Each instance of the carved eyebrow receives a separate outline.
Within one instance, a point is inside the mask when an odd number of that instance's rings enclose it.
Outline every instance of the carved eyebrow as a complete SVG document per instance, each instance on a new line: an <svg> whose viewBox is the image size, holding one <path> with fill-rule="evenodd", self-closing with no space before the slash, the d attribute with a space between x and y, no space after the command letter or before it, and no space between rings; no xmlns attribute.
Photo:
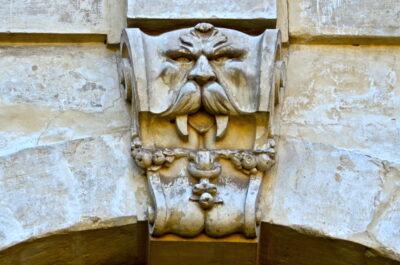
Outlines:
<svg viewBox="0 0 400 265"><path fill-rule="evenodd" d="M176 50L168 50L165 52L164 53L165 56L172 59L175 59L179 57L186 57L191 59L195 59L195 56L190 52L184 49L180 49Z"/></svg>
<svg viewBox="0 0 400 265"><path fill-rule="evenodd" d="M210 56L210 59L213 59L217 57L225 56L233 58L241 59L246 55L247 51L243 49L234 48L230 46L225 46L218 49Z"/></svg>

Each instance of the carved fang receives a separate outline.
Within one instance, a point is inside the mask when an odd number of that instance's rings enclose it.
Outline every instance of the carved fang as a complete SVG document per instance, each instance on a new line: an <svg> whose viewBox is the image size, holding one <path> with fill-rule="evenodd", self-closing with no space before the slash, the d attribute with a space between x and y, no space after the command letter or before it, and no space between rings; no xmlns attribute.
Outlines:
<svg viewBox="0 0 400 265"><path fill-rule="evenodd" d="M180 136L185 141L189 140L188 139L188 115L180 115L176 117L176 127Z"/></svg>
<svg viewBox="0 0 400 265"><path fill-rule="evenodd" d="M227 128L229 121L229 116L225 115L219 115L215 116L217 128L216 138L217 140L221 140L225 135L227 130Z"/></svg>

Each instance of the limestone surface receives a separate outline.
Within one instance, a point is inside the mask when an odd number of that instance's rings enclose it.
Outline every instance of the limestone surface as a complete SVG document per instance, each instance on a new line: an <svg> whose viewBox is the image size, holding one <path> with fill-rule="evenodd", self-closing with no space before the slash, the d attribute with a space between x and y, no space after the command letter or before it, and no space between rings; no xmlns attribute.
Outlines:
<svg viewBox="0 0 400 265"><path fill-rule="evenodd" d="M316 45L293 45L289 49L287 88L281 110L277 115L279 120L278 164L264 188L264 221L284 225L317 236L337 238L357 242L377 250L386 255L399 260L400 237L398 228L400 224L398 191L400 186L399 162L400 154L398 148L400 144L400 85L399 80L400 68L396 62L400 56L400 49L391 46L367 47Z"/></svg>
<svg viewBox="0 0 400 265"><path fill-rule="evenodd" d="M136 223L135 184L132 176L133 166L129 157L129 133L126 131L117 133L87 138L56 144L31 148L0 157L0 192L1 196L0 219L0 249L4 249L18 243L31 239L65 231L85 230L104 227L108 227Z"/></svg>
<svg viewBox="0 0 400 265"><path fill-rule="evenodd" d="M399 0L372 0L281 0L278 7L270 0L223 1L181 1L129 0L10 1L0 0L0 38L12 33L47 34L108 35L108 43L118 43L126 19L133 25L138 21L154 31L149 33L153 38L161 27L183 27L204 20L229 28L252 30L272 20L282 29L289 27L291 42L288 51L286 91L274 116L276 140L276 164L265 176L260 198L263 240L270 241L266 249L275 249L265 262L291 265L289 254L294 261L300 251L295 246L306 246L304 262L299 265L322 264L315 256L321 255L334 264L396 264L382 260L380 255L400 262L400 48L396 46L300 45L292 42L320 40L330 43L364 38L372 43L378 39L398 40L400 35ZM135 263L134 255L144 259L145 245L130 234L147 239L147 222L146 210L149 204L145 181L131 158L131 106L121 94L117 70L117 51L105 48L104 44L20 45L2 43L0 50L0 263L11 264L92 264ZM247 127L236 125L235 143L245 144ZM171 128L170 133L176 135L176 125L167 120L162 127L153 119L154 128ZM173 143L165 130L149 131L156 139L166 136L168 144ZM148 54L148 61L155 60L156 56ZM306 245L307 239L314 239L314 244ZM236 193L227 193L234 202ZM287 41L287 35L283 29L283 42ZM288 6L289 18L283 15L286 11ZM354 252L363 257L353 258ZM93 254L103 250L102 256Z"/></svg>
<svg viewBox="0 0 400 265"><path fill-rule="evenodd" d="M0 85L0 195L0 250L24 241L68 231L87 230L135 223L138 216L137 206L135 197L143 193L139 190L138 179L134 178L136 170L130 157L130 120L126 104L119 90L115 52L107 49L102 45L62 45L46 46L42 45L20 46L1 46L0 53L1 80Z"/></svg>
<svg viewBox="0 0 400 265"><path fill-rule="evenodd" d="M130 122L129 114L124 100L119 91L115 52L107 49L102 45L68 45L48 46L35 45L31 46L6 46L0 47L0 65L1 69L0 90L0 122L1 126L0 137L0 155L7 155L23 149L41 145L115 132L128 129Z"/></svg>
<svg viewBox="0 0 400 265"><path fill-rule="evenodd" d="M400 107L400 67L398 63L400 56L400 48L391 46L381 46L377 47L367 46L353 47L355 46L295 45L290 47L289 54L287 88L281 114L281 130L283 135L290 137L318 143L324 143L383 160L400 163Z"/></svg>
<svg viewBox="0 0 400 265"><path fill-rule="evenodd" d="M399 14L400 10L400 6L398 0L387 0L383 1L367 0L334 0L330 1L320 0L288 0L289 12L289 28L291 37L306 40L310 40L321 37L328 41L332 41L332 37L356 38L361 37L366 37L373 41L373 38L386 37L397 38L400 34L400 18Z"/></svg>
<svg viewBox="0 0 400 265"><path fill-rule="evenodd" d="M278 5L276 0L247 0L237 1L233 4L231 0L202 0L198 1L184 0L165 1L159 0L128 0L128 12L127 10L128 25L151 31L167 31L173 29L191 26L201 22L208 22L212 23L216 26L239 29L254 34L260 34L267 28L275 28L277 21L278 13L285 13L286 9L282 8ZM278 25L284 26L285 21L281 20ZM283 3L284 0L279 0Z"/></svg>
<svg viewBox="0 0 400 265"><path fill-rule="evenodd" d="M112 0L88 0L48 1L43 0L29 1L18 1L0 0L0 33L45 33L68 34L108 34L108 43L118 43L121 31L124 26L124 11L126 13L124 1Z"/></svg>
<svg viewBox="0 0 400 265"><path fill-rule="evenodd" d="M128 18L174 18L176 19L191 18L205 19L210 18L217 18L221 19L228 18L233 18L237 19L244 18L257 18L276 19L277 15L277 8L275 0L252 0L238 1L233 4L228 0L202 0L198 1L182 0L176 0L171 2L167 1L153 0L128 0Z"/></svg>

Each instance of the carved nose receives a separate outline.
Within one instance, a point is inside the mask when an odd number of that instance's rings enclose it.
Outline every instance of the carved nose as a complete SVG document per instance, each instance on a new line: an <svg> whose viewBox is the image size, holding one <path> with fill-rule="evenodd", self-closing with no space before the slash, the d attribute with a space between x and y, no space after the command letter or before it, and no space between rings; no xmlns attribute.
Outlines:
<svg viewBox="0 0 400 265"><path fill-rule="evenodd" d="M214 81L216 80L216 76L214 71L212 67L209 63L207 58L203 55L201 55L198 59L196 63L189 73L188 78L190 80L192 80L196 82L201 86L205 84L210 81Z"/></svg>

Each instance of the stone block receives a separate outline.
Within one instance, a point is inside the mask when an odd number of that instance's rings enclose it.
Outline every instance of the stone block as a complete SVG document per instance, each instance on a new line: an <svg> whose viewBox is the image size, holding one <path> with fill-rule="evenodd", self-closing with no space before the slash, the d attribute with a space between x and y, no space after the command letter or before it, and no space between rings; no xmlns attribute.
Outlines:
<svg viewBox="0 0 400 265"><path fill-rule="evenodd" d="M303 226L323 235L339 238L347 239L353 235L366 231L376 209L375 200L382 188L383 169L381 165L371 158L343 150L336 149L329 145L303 142L298 140L282 140L278 147L280 151L277 167L277 174L274 192L274 199L269 218L274 222L291 226Z"/></svg>
<svg viewBox="0 0 400 265"><path fill-rule="evenodd" d="M268 26L273 28L276 24L278 9L276 0L254 0L236 1L233 5L232 1L226 0L202 0L198 1L182 0L171 1L153 0L129 0L127 16L129 25L154 31L186 26L192 26L199 22L208 22L212 23L216 26L222 26L240 29L249 32L256 32L261 33Z"/></svg>
<svg viewBox="0 0 400 265"><path fill-rule="evenodd" d="M0 193L1 199L0 206L0 250L27 240L61 232L86 230L130 224L136 222L137 216L135 197L136 185L133 178L134 168L129 155L129 147L130 135L129 131L94 137L90 137L69 142L26 149L12 154L0 157Z"/></svg>
<svg viewBox="0 0 400 265"><path fill-rule="evenodd" d="M8 154L39 145L48 144L121 131L129 129L130 120L126 104L120 93L117 73L115 52L107 49L102 45L33 45L31 46L6 46L0 47L0 66L2 70L0 76L0 155Z"/></svg>
<svg viewBox="0 0 400 265"><path fill-rule="evenodd" d="M247 239L237 234L223 238L223 240L211 238L204 235L199 236L193 239L186 239L173 235L168 235L161 238L149 237L148 260L148 265L157 265L161 264L168 265L181 265L185 264L198 265L210 264L253 265L257 265L258 239Z"/></svg>
<svg viewBox="0 0 400 265"><path fill-rule="evenodd" d="M0 87L0 195L2 199L0 205L0 250L28 240L76 230L86 230L130 224L144 218L144 212L147 196L140 179L131 177L138 175L137 169L132 165L129 148L130 142L130 119L127 105L119 90L115 52L97 44L79 45L21 45L0 47L0 64L2 69Z"/></svg>
<svg viewBox="0 0 400 265"><path fill-rule="evenodd" d="M322 143L349 150L383 160L391 161L396 163L400 163L400 107L400 67L398 63L400 56L400 48L391 46L367 47L315 45L310 46L302 45L294 45L289 48L288 75L284 101L280 115L281 123L280 134L292 138L300 139L310 142Z"/></svg>
<svg viewBox="0 0 400 265"><path fill-rule="evenodd" d="M121 32L124 26L124 22L126 17L125 2L114 0L87 0L49 1L42 0L28 1L16 1L0 0L0 33L43 33L66 34L109 34L108 43L118 43Z"/></svg>
<svg viewBox="0 0 400 265"><path fill-rule="evenodd" d="M385 256L395 259L400 260L399 250L400 240L397 228L400 224L397 212L398 206L398 198L396 198L399 188L400 177L398 167L392 166L373 158L350 151L336 148L330 145L319 143L309 143L299 139L281 139L278 146L279 154L276 171L267 181L272 188L268 191L264 188L263 192L269 192L269 195L261 197L264 202L264 221L269 223L286 226L310 236L345 240L355 242L371 248ZM270 200L266 198L272 196Z"/></svg>
<svg viewBox="0 0 400 265"><path fill-rule="evenodd" d="M399 26L400 22L400 6L398 0L387 0L383 1L369 0L346 0L324 1L320 0L316 1L310 0L289 0L289 26L291 38L298 39L302 41L314 41L335 42L334 38L339 38L347 41L356 43L363 39L367 39L370 43L375 41L373 39L381 39L387 42L399 42L400 30Z"/></svg>
<svg viewBox="0 0 400 265"><path fill-rule="evenodd" d="M370 236L379 242L383 246L382 249L395 254L399 257L400 249L400 229L399 231L400 223L400 165L393 165L385 164L385 182L386 191L381 194L380 199L380 208L370 226Z"/></svg>

